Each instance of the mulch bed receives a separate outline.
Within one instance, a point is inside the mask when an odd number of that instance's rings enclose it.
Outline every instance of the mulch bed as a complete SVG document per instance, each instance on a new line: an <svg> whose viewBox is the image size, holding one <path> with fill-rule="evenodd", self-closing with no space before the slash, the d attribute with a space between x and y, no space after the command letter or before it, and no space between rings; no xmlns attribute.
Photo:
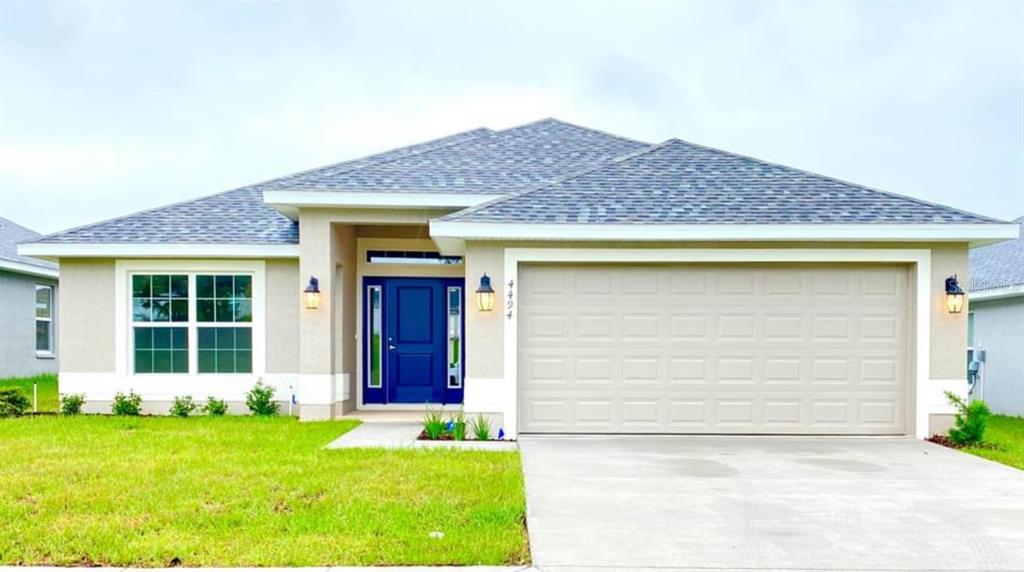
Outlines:
<svg viewBox="0 0 1024 572"><path fill-rule="evenodd" d="M455 440L453 435L446 433L442 433L440 437L436 439L431 439L427 436L426 431L422 431L417 438L417 440L425 440L430 441L434 440L445 441L451 441Z"/></svg>
<svg viewBox="0 0 1024 572"><path fill-rule="evenodd" d="M967 447L954 443L948 436L944 435L935 434L925 440L953 449L962 449ZM981 443L970 446L971 448L990 449L998 449L998 447L990 443L985 443Z"/></svg>

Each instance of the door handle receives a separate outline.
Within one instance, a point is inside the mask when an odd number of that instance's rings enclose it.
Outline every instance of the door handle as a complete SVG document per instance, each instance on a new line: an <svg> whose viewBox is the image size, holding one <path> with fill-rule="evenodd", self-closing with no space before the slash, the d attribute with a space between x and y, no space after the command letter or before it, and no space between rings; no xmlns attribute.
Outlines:
<svg viewBox="0 0 1024 572"><path fill-rule="evenodd" d="M391 350L395 350L396 348L396 346L391 344L388 344L388 349Z"/></svg>

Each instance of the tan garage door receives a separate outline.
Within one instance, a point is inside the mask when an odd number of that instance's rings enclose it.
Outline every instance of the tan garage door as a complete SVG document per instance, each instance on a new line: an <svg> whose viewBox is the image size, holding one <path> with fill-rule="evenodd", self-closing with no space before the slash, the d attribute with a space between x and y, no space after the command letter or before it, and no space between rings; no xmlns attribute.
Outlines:
<svg viewBox="0 0 1024 572"><path fill-rule="evenodd" d="M565 266L534 265L521 268L519 295L519 415L522 432L613 433L727 433L904 434L908 417L908 269L897 266Z"/></svg>

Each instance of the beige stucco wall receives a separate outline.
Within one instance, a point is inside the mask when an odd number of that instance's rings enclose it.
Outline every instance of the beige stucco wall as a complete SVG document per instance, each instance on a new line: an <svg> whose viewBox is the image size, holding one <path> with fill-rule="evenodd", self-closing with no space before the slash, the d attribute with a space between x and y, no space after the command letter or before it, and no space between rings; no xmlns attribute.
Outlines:
<svg viewBox="0 0 1024 572"><path fill-rule="evenodd" d="M933 252L930 287L933 293L931 308L931 332L929 375L933 379L953 380L963 378L966 365L966 310L960 314L949 314L945 308L944 281L947 276L957 274L963 284L969 283L968 266L968 246L964 243L947 244L897 243L787 243L781 242L713 243L655 243L642 245L617 242L578 242L537 241L517 243L471 242L466 243L465 262L468 292L472 293L480 276L485 272L489 275L499 298L494 311L489 313L479 312L474 302L467 304L467 378L500 378L503 374L503 326L500 297L505 293L504 252L505 246L517 248L814 248L883 249L929 249Z"/></svg>
<svg viewBox="0 0 1024 572"><path fill-rule="evenodd" d="M113 372L115 367L115 265L112 259L60 259L61 272L59 293L58 338L61 371L81 373L92 372Z"/></svg>
<svg viewBox="0 0 1024 572"><path fill-rule="evenodd" d="M301 303L299 268L298 259L275 259L266 261L265 271L266 279L266 373L295 373L299 371L299 317Z"/></svg>

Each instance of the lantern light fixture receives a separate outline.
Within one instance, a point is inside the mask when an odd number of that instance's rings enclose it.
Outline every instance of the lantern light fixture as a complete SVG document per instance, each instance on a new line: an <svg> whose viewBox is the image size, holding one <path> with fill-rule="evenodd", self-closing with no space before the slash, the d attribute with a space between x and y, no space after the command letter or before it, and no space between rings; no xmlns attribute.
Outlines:
<svg viewBox="0 0 1024 572"><path fill-rule="evenodd" d="M307 309L315 310L319 308L320 297L319 282L315 276L311 276L308 284L303 293L304 302Z"/></svg>
<svg viewBox="0 0 1024 572"><path fill-rule="evenodd" d="M485 272L480 280L480 285L476 291L477 305L478 309L483 312L490 312L493 308L495 292L491 285L490 278Z"/></svg>
<svg viewBox="0 0 1024 572"><path fill-rule="evenodd" d="M945 279L946 305L948 312L954 314L962 312L964 305L966 294L959 284L955 274Z"/></svg>

